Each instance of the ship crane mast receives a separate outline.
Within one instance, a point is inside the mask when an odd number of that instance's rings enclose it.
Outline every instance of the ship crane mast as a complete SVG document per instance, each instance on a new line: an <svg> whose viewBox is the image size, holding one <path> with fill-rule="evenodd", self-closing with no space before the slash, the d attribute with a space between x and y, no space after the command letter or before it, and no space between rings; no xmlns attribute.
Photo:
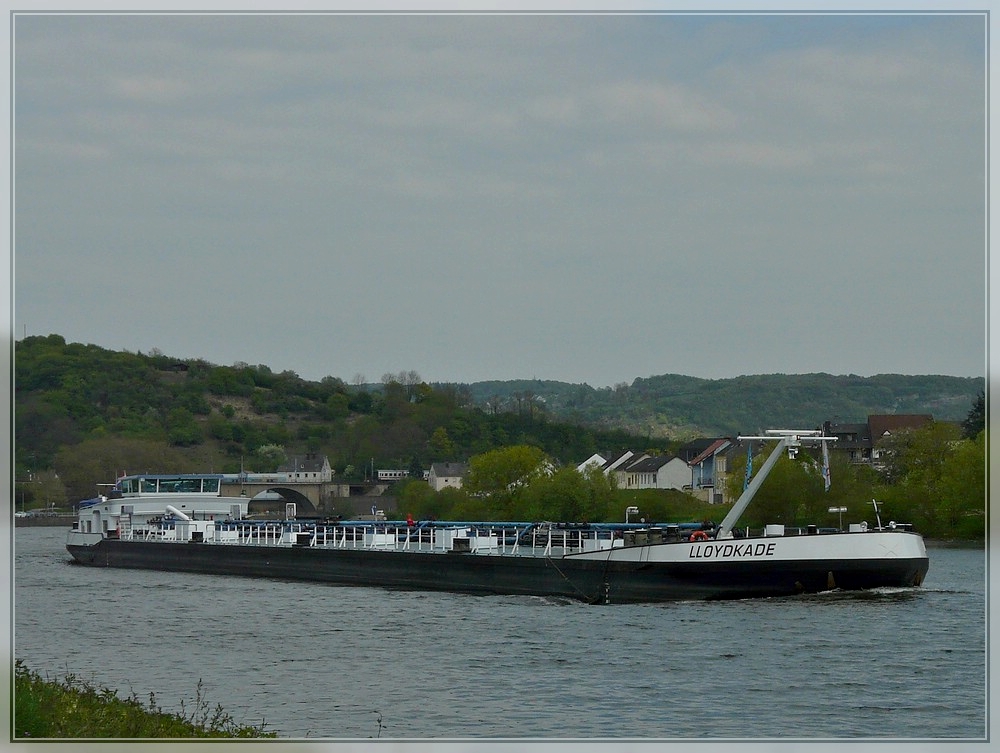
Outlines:
<svg viewBox="0 0 1000 753"><path fill-rule="evenodd" d="M836 441L836 437L824 436L817 430L767 430L767 436L739 436L738 440L758 440L771 441L778 439L777 445L721 523L715 538L732 538L732 528L746 509L784 450L788 452L789 457L795 457L802 443L821 443L831 441Z"/></svg>

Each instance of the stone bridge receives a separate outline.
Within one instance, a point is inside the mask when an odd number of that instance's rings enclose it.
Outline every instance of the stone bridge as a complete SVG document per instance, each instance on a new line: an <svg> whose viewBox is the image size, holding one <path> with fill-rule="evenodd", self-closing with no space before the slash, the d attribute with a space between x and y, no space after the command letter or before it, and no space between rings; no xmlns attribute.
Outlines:
<svg viewBox="0 0 1000 753"><path fill-rule="evenodd" d="M275 510L285 502L294 502L296 506L296 514L304 516L333 513L336 505L339 513L349 513L353 505L345 504L350 497L369 496L377 496L385 490L385 485L363 486L332 482L280 481L255 481L223 480L219 490L222 497L245 497L253 503L258 494L270 493L280 495L282 501L270 499L260 500L250 506L250 511ZM361 505L362 509L366 509L366 505Z"/></svg>
<svg viewBox="0 0 1000 753"><path fill-rule="evenodd" d="M245 497L252 501L259 495L266 493L279 494L285 502L295 502L297 514L308 515L316 514L332 509L332 500L337 497L350 495L349 488L345 489L347 485L329 482L294 482L286 481L265 482L261 481L247 482L232 482L224 481L219 489L222 497ZM261 506L273 505L277 500L261 500Z"/></svg>

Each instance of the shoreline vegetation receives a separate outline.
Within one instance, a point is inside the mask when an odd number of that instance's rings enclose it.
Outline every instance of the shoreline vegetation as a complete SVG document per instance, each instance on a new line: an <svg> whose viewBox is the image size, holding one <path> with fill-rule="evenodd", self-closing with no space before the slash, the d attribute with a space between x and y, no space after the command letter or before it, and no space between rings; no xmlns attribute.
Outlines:
<svg viewBox="0 0 1000 753"><path fill-rule="evenodd" d="M258 725L240 725L219 705L212 707L202 695L202 683L198 681L193 708L188 708L181 700L181 709L177 714L163 711L152 692L145 703L134 693L129 698L120 698L114 690L96 687L74 675L57 680L46 679L17 660L14 667L14 711L12 739L16 741L76 738L87 739L123 738L129 739L246 738L276 738L278 733L267 731L264 720Z"/></svg>
<svg viewBox="0 0 1000 753"><path fill-rule="evenodd" d="M756 529L768 523L832 526L842 522L830 509L849 508L849 514L903 521L936 538L980 539L985 536L986 465L985 386L981 379L922 376L767 375L719 381L666 375L607 390L537 381L472 385L427 383L415 372L386 373L377 385L357 374L351 384L331 376L315 382L262 365L219 366L200 360L112 351L51 336L26 338L15 344L16 411L13 504L16 525L43 511L62 511L94 496L95 486L140 468L160 472L275 473L305 455L328 461L336 485L317 506L317 515L358 516L375 503L400 519L621 521L632 506L644 520L717 520L728 512L715 496L736 500L746 479L746 453L730 456L697 496L685 489L620 489L616 479L577 471L583 459L629 451L660 458L683 457L690 439L740 436L741 428L779 425L818 426L828 417L862 421L866 415L887 413L933 416L922 428L893 432L877 440L880 463L856 462L846 451L830 452L831 487L825 488L815 452L780 460L743 523ZM468 464L461 488L432 489L422 477L436 463ZM375 471L388 468L408 478L383 489ZM262 514L270 503L258 499L253 514Z"/></svg>

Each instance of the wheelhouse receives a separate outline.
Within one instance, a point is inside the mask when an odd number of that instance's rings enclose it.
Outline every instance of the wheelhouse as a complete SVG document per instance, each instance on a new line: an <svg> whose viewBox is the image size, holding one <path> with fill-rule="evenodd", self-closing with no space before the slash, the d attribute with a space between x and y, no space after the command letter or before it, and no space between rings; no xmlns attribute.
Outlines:
<svg viewBox="0 0 1000 753"><path fill-rule="evenodd" d="M114 487L124 496L140 496L144 494L210 494L214 496L219 494L223 474L140 474L120 478Z"/></svg>

